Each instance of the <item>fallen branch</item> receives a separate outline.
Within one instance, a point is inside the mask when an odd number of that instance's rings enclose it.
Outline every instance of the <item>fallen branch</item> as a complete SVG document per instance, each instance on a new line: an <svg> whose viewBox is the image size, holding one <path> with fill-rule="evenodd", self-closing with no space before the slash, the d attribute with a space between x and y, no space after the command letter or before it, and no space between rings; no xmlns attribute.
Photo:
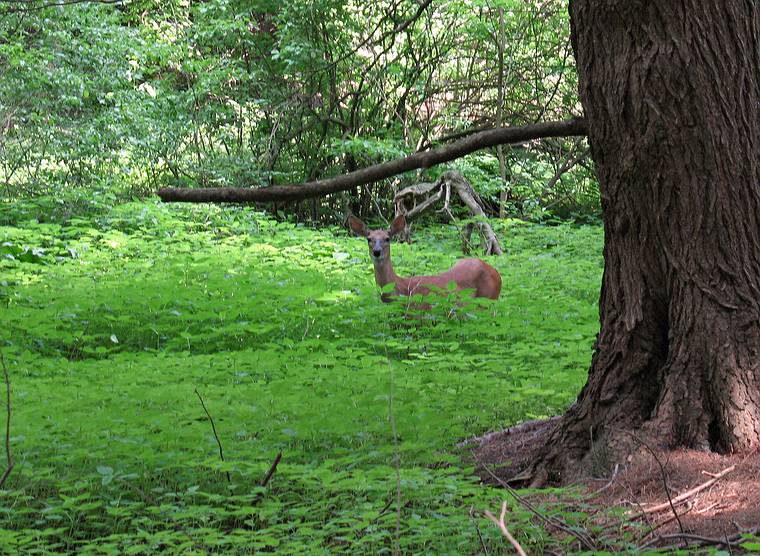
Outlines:
<svg viewBox="0 0 760 556"><path fill-rule="evenodd" d="M443 207L437 212L445 212L451 221L456 221L450 209L450 202L453 191L469 209L471 214L478 220L465 227L464 239L467 245L473 227L477 227L483 239L484 255L499 255L503 254L501 247L482 207L482 202L473 188L460 172L450 170L442 173L434 183L420 183L405 188L395 194L393 202L396 217L401 215L405 216L407 223L412 219L439 201L444 198ZM408 223L402 234L402 241L409 241L409 230Z"/></svg>
<svg viewBox="0 0 760 556"><path fill-rule="evenodd" d="M218 446L219 453L221 462L225 462L222 445L216 430L215 424L213 418L207 409L203 399L203 398L196 388L194 391L200 401L204 411L209 419L212 429L214 437ZM225 471L226 476L229 484L231 481L231 477L229 471Z"/></svg>
<svg viewBox="0 0 760 556"><path fill-rule="evenodd" d="M6 458L7 464L5 471L0 479L0 487L1 489L12 471L14 467L10 443L11 419L12 414L11 397L11 388L8 370L2 353L0 353L0 361L2 364L5 386L6 386L6 420L5 443Z"/></svg>
<svg viewBox="0 0 760 556"><path fill-rule="evenodd" d="M558 518L543 515L536 507L526 499L518 494L515 489L492 472L488 466L484 465L482 466L492 478L505 489L522 505L530 511L544 523L562 531L576 538L581 544L585 548L592 551L597 551L599 548L594 540L584 532L574 529Z"/></svg>
<svg viewBox="0 0 760 556"><path fill-rule="evenodd" d="M528 556L520 544L511 534L506 526L505 521L507 503L505 500L502 504L500 517L498 519L488 510L484 511L484 515L498 527L503 535L515 549L520 556Z"/></svg>
<svg viewBox="0 0 760 556"><path fill-rule="evenodd" d="M268 471L260 483L260 486L265 487L275 472L280 461L282 457L282 452L278 452L278 453L270 467Z"/></svg>
<svg viewBox="0 0 760 556"><path fill-rule="evenodd" d="M662 547L661 550L665 551L668 549L679 550L690 547L713 546L725 546L729 548L739 548L745 540L744 535L755 535L760 534L760 528L753 528L741 532L730 537L719 538L715 537L708 537L696 534L688 533L677 533L658 536L639 546L638 549L641 550L658 544L659 542L669 540L682 540L687 541L687 546L680 545L669 547Z"/></svg>
<svg viewBox="0 0 760 556"><path fill-rule="evenodd" d="M675 504L672 498L668 484L668 477L664 466L654 450L645 442L629 431L626 431L630 436L650 453L658 465L660 470L663 486L668 498L667 503L661 504L662 508L659 509L666 509L669 507L678 524L680 532L684 533L684 528L679 516L675 508ZM647 511L645 508L645 513L651 513L658 510Z"/></svg>
<svg viewBox="0 0 760 556"><path fill-rule="evenodd" d="M163 202L253 202L292 201L318 197L375 182L416 169L423 169L454 160L476 151L493 147L500 144L507 144L549 137L584 136L588 133L586 122L583 118L556 122L548 122L516 127L503 127L477 133L443 147L413 154L404 158L382 163L332 178L304 183L257 188L164 188L156 192Z"/></svg>
<svg viewBox="0 0 760 556"><path fill-rule="evenodd" d="M619 469L619 464L616 464L610 479L604 486L598 489L591 494L592 497L597 495L603 492L611 486L615 480L617 476Z"/></svg>
<svg viewBox="0 0 760 556"><path fill-rule="evenodd" d="M481 532L477 522L474 518L474 506L470 506L469 516L475 527L478 537L482 551L487 556L489 555L489 553Z"/></svg>
<svg viewBox="0 0 760 556"><path fill-rule="evenodd" d="M655 513L668 508L669 506L679 504L703 490L711 486L727 474L735 470L735 464L718 473L712 478L696 487L677 496L671 500L644 509L642 513L645 514Z"/></svg>

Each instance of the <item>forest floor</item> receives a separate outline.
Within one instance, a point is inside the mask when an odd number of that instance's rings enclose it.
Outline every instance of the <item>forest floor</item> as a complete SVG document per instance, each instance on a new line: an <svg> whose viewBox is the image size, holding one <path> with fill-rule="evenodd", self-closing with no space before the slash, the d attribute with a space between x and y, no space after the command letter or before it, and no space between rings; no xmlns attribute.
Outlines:
<svg viewBox="0 0 760 556"><path fill-rule="evenodd" d="M715 541L733 537L753 529L760 523L760 457L757 453L724 455L693 450L680 449L644 455L606 477L588 479L580 483L580 498L557 500L567 506L582 505L585 512L594 507L607 517L609 508L619 508L622 516L626 518L633 529L638 529L638 546L676 546L684 533L697 543L702 536L704 545L717 545ZM550 431L556 418L532 422L473 440L478 445L471 451L481 478L487 484L509 481L529 467L546 434ZM536 491L533 497L542 499L555 495Z"/></svg>

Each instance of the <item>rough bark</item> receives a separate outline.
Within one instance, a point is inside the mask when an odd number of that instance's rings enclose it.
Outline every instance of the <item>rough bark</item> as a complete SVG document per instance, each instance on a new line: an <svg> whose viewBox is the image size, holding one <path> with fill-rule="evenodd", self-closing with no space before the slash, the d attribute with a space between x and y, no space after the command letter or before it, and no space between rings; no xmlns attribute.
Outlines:
<svg viewBox="0 0 760 556"><path fill-rule="evenodd" d="M601 189L605 236L605 266L600 301L600 330L587 382L578 399L554 429L534 469L536 482L566 480L616 462L634 450L634 434L662 447L682 446L723 452L746 451L760 445L760 170L758 155L760 147L760 18L757 3L738 0L713 1L572 0L570 6L573 43L579 72L580 94L589 128L589 139Z"/></svg>
<svg viewBox="0 0 760 556"><path fill-rule="evenodd" d="M503 144L518 143L540 138L570 136L586 136L586 123L582 118L558 122L548 122L517 127L506 127L493 129L472 135L444 147L416 153L405 158L383 163L332 178L298 184L255 188L165 188L156 192L163 202L255 202L292 201L323 196L329 194L347 190L357 186L368 184L412 170L427 168L459 158L475 151Z"/></svg>

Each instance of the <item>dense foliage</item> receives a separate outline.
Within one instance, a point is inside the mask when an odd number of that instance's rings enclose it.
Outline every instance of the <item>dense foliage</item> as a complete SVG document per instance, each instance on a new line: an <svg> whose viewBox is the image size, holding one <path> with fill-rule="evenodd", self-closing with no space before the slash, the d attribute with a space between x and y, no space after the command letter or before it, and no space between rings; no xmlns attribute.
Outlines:
<svg viewBox="0 0 760 556"><path fill-rule="evenodd" d="M601 268L601 235L598 227L542 226L506 220L496 229L508 242L508 254L490 260L505 276L501 299L482 308L452 309L445 300L422 318L404 317L402 309L379 303L364 243L339 228L318 231L272 220L252 210L131 203L83 216L28 201L6 205L0 235L0 308L3 324L0 343L11 377L15 410L11 441L18 465L0 494L0 545L13 552L42 550L113 553L197 552L390 553L398 543L402 553L478 553L478 525L493 554L504 542L492 525L469 516L470 510L498 509L504 492L482 487L454 448L459 439L528 419L556 414L568 404L584 380L597 323L596 295ZM393 246L399 271L420 273L448 267L456 253L457 231L448 228L424 231L414 245ZM551 540L521 507L514 507L509 518L526 547L540 554ZM221 463L210 424L194 392L197 388L214 419L227 462ZM257 486L279 450L284 457L267 487ZM582 511L568 518L586 523Z"/></svg>
<svg viewBox="0 0 760 556"><path fill-rule="evenodd" d="M393 189L431 176L409 175L307 203L268 208L158 205L146 195L161 186L261 186L323 178L426 149L496 125L519 125L579 115L565 1L476 0L363 2L326 0L66 2L0 1L0 312L0 349L11 378L14 413L10 441L17 465L0 492L0 551L31 553L279 552L284 553L469 553L502 550L504 539L473 510L497 509L504 492L483 487L455 445L461 438L562 411L584 381L597 321L596 299L601 265L599 227L528 224L595 217L599 199L581 141L553 140L476 153L454 163L479 192L489 213L521 217L493 221L508 255L492 261L505 278L500 301L462 307L444 296L422 315L379 303L364 245L335 225L349 210L368 219L389 212ZM456 226L415 230L415 245L393 246L400 273L427 273L449 267L459 250ZM570 550L569 541L552 538L516 504L509 515L521 542L533 552ZM283 458L267 485L261 480L280 451ZM593 529L585 511L565 518Z"/></svg>
<svg viewBox="0 0 760 556"><path fill-rule="evenodd" d="M565 1L524 2L516 0L425 2L407 0L375 3L328 0L243 1L223 0L204 2L139 0L116 5L91 3L51 7L42 2L2 2L0 9L0 186L6 199L49 193L64 198L76 190L108 192L122 196L152 191L163 185L194 186L259 186L327 177L450 141L472 130L500 124L516 125L579 115ZM483 152L456 163L496 212L500 190L506 213L534 216L595 213L599 194L585 162L575 163L586 147L580 142L556 140L504 149L504 187L496 152ZM333 221L349 206L357 215L388 209L392 188L419 178L408 176L311 203L283 208L288 216Z"/></svg>

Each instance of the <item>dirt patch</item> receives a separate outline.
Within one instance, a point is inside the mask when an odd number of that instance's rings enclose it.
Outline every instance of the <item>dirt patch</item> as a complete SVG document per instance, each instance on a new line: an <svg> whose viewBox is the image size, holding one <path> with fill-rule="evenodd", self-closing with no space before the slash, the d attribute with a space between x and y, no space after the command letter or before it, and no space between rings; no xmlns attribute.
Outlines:
<svg viewBox="0 0 760 556"><path fill-rule="evenodd" d="M502 431L492 433L460 443L460 447L469 447L472 451L473 458L478 466L478 470L484 482L491 484L496 484L496 480L481 467L485 464L500 480L511 481L522 472L528 468L534 460L538 448L542 446L544 438L558 421L560 417L554 417L546 420L529 421Z"/></svg>
<svg viewBox="0 0 760 556"><path fill-rule="evenodd" d="M618 470L613 477L587 479L579 485L584 495L584 504L599 510L599 516L605 509L616 507L625 509L630 520L640 523L641 542L657 537L682 531L713 538L723 538L760 527L760 452L747 455L727 455L689 450L676 450L642 454ZM509 481L529 467L544 438L556 422L556 418L546 421L534 421L462 443L471 453L483 481L490 484L498 482L482 467L486 465L500 480ZM668 502L668 492L672 500L700 486L705 486L675 505L678 521ZM706 485L715 475L732 468L721 477ZM664 503L664 508L654 512L645 510ZM568 500L568 506L573 506L579 499Z"/></svg>
<svg viewBox="0 0 760 556"><path fill-rule="evenodd" d="M658 534L678 532L681 525L685 531L712 537L730 536L760 525L760 455L724 455L691 450L677 450L656 455L665 469L664 475L654 457L644 458L623 470L612 482L609 487L590 499L591 503L604 507L617 506L629 509L632 514L640 514L648 508L668 501L668 490L672 499L701 486L705 487L674 507L681 523L680 527L669 504L660 511L646 514L641 519L650 526L658 528ZM717 480L711 482L712 476L732 467L733 469Z"/></svg>

